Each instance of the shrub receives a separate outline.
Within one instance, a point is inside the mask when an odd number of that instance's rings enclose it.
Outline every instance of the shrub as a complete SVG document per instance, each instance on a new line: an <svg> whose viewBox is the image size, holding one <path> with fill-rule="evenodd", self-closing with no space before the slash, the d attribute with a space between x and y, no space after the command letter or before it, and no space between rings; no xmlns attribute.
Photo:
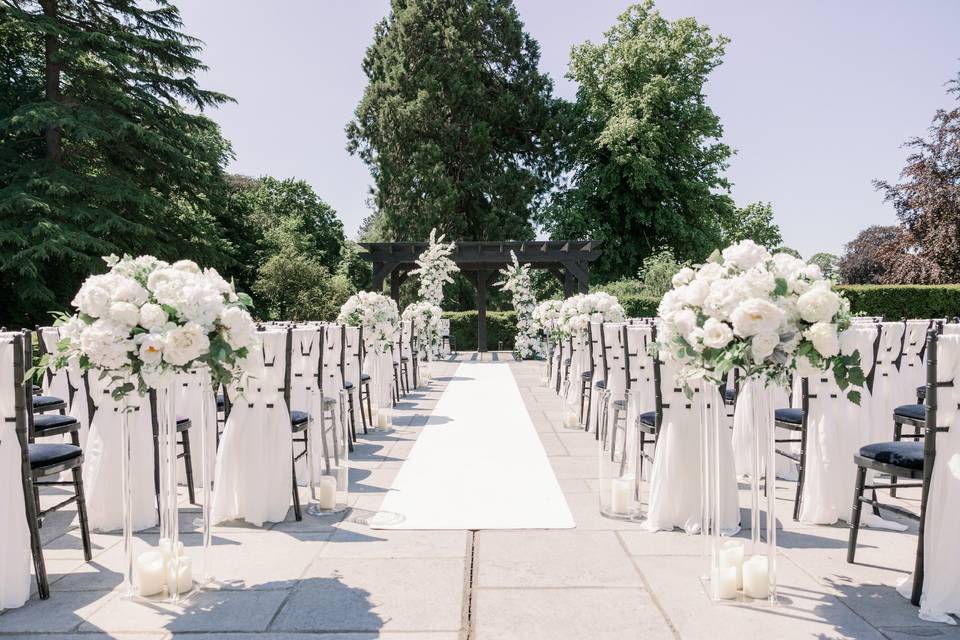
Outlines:
<svg viewBox="0 0 960 640"><path fill-rule="evenodd" d="M626 295L617 297L623 307L628 318L643 317L652 317L656 316L657 309L661 298L647 295Z"/></svg>
<svg viewBox="0 0 960 640"><path fill-rule="evenodd" d="M516 330L516 314L512 311L487 311L487 350L495 350L501 348L505 350L512 350L514 337ZM478 312L474 311L462 311L444 312L443 317L451 320L451 327L450 332L457 350L475 350L477 346L477 320Z"/></svg>
<svg viewBox="0 0 960 640"><path fill-rule="evenodd" d="M851 311L856 314L878 316L893 320L904 318L937 318L960 316L960 285L840 285L838 288L851 303Z"/></svg>

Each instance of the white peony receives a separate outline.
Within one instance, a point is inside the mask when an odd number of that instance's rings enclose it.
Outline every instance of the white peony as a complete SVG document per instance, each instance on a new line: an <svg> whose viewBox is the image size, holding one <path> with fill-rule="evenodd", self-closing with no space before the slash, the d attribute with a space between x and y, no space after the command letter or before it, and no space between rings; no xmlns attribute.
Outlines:
<svg viewBox="0 0 960 640"><path fill-rule="evenodd" d="M705 300L710 291L710 281L698 278L680 289L682 299L689 305L699 307L703 306Z"/></svg>
<svg viewBox="0 0 960 640"><path fill-rule="evenodd" d="M754 336L751 341L751 356L756 363L762 362L771 356L776 348L780 341L778 334L769 332L761 333Z"/></svg>
<svg viewBox="0 0 960 640"><path fill-rule="evenodd" d="M193 322L189 322L184 325L176 327L167 332L164 337L163 359L168 363L175 366L184 366L207 353L209 346L209 339L201 326Z"/></svg>
<svg viewBox="0 0 960 640"><path fill-rule="evenodd" d="M672 319L677 331L681 334L685 335L691 332L697 325L697 317L695 312L690 309L683 309L676 313L672 318Z"/></svg>
<svg viewBox="0 0 960 640"><path fill-rule="evenodd" d="M159 329L167 322L168 318L167 312L159 305L154 303L145 303L139 310L139 324L147 330L152 331Z"/></svg>
<svg viewBox="0 0 960 640"><path fill-rule="evenodd" d="M836 328L834 325L824 322L817 322L804 332L804 336L811 342L816 350L824 357L829 358L838 355L840 351L840 343Z"/></svg>
<svg viewBox="0 0 960 640"><path fill-rule="evenodd" d="M734 265L742 270L747 270L763 262L771 256L765 249L754 242L748 239L730 246L723 250L722 255L725 263Z"/></svg>
<svg viewBox="0 0 960 640"><path fill-rule="evenodd" d="M90 276L82 285L71 304L82 313L93 318L101 318L108 314L112 298L112 291L116 278L109 274Z"/></svg>
<svg viewBox="0 0 960 640"><path fill-rule="evenodd" d="M725 276L725 269L720 264L709 262L700 267L696 274L696 278L710 282L721 279Z"/></svg>
<svg viewBox="0 0 960 640"><path fill-rule="evenodd" d="M134 343L129 337L129 329L118 326L110 321L101 319L86 327L80 334L78 347L96 367L109 370L117 370L129 364L129 354L135 347Z"/></svg>
<svg viewBox="0 0 960 640"><path fill-rule="evenodd" d="M194 262L190 260L179 260L171 265L171 268L182 271L190 273L197 274L201 273L199 266Z"/></svg>
<svg viewBox="0 0 960 640"><path fill-rule="evenodd" d="M802 319L810 323L829 322L840 309L841 305L841 298L829 288L829 283L821 281L797 298L797 308Z"/></svg>
<svg viewBox="0 0 960 640"><path fill-rule="evenodd" d="M731 314L731 319L735 334L740 337L750 337L762 333L772 333L776 331L784 316L783 310L768 300L759 298L751 298L741 302Z"/></svg>
<svg viewBox="0 0 960 640"><path fill-rule="evenodd" d="M733 332L730 326L725 323L714 318L708 318L705 322L703 328L703 342L706 347L717 349L723 349L733 338Z"/></svg>
<svg viewBox="0 0 960 640"><path fill-rule="evenodd" d="M743 288L739 286L737 280L717 280L710 286L710 291L704 301L703 308L707 314L722 320L727 320L738 305L747 297Z"/></svg>

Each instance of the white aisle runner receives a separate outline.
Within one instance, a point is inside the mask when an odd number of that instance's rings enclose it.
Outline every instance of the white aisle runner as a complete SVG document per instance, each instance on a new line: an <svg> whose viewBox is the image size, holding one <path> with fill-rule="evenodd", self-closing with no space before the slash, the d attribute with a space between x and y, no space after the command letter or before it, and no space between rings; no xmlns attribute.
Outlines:
<svg viewBox="0 0 960 640"><path fill-rule="evenodd" d="M395 524L371 525L380 529L548 529L573 528L575 524L551 466L530 418L509 367L506 363L469 362L460 364L397 476L381 507L382 512L401 514L404 520Z"/></svg>

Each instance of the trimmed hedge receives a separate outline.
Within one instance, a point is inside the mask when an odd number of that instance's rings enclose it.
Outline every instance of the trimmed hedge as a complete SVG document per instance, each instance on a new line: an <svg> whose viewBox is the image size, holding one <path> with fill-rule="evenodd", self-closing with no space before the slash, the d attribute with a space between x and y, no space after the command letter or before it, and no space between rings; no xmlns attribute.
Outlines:
<svg viewBox="0 0 960 640"><path fill-rule="evenodd" d="M905 318L938 318L960 316L960 285L841 285L837 287L851 303L851 311L856 314L882 316L890 321Z"/></svg>
<svg viewBox="0 0 960 640"><path fill-rule="evenodd" d="M512 311L487 311L487 350L512 350L516 328L516 314ZM451 323L450 331L457 349L467 351L477 349L477 311L450 311L442 313L444 318L450 319Z"/></svg>
<svg viewBox="0 0 960 640"><path fill-rule="evenodd" d="M623 307L628 318L649 317L655 317L656 315L660 300L656 297L639 295L628 295L618 297L618 300Z"/></svg>

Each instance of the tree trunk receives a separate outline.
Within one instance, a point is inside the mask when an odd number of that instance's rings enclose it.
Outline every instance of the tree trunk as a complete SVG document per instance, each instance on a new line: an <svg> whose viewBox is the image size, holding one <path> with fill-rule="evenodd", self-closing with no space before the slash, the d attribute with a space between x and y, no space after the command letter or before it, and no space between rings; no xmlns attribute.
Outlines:
<svg viewBox="0 0 960 640"><path fill-rule="evenodd" d="M61 62L59 58L59 40L57 34L47 34L45 38L45 63L46 99L52 102L60 103ZM50 123L45 127L46 150L47 159L58 164L62 162L62 136L60 127L56 124ZM58 13L58 0L40 0L44 15L56 21Z"/></svg>

